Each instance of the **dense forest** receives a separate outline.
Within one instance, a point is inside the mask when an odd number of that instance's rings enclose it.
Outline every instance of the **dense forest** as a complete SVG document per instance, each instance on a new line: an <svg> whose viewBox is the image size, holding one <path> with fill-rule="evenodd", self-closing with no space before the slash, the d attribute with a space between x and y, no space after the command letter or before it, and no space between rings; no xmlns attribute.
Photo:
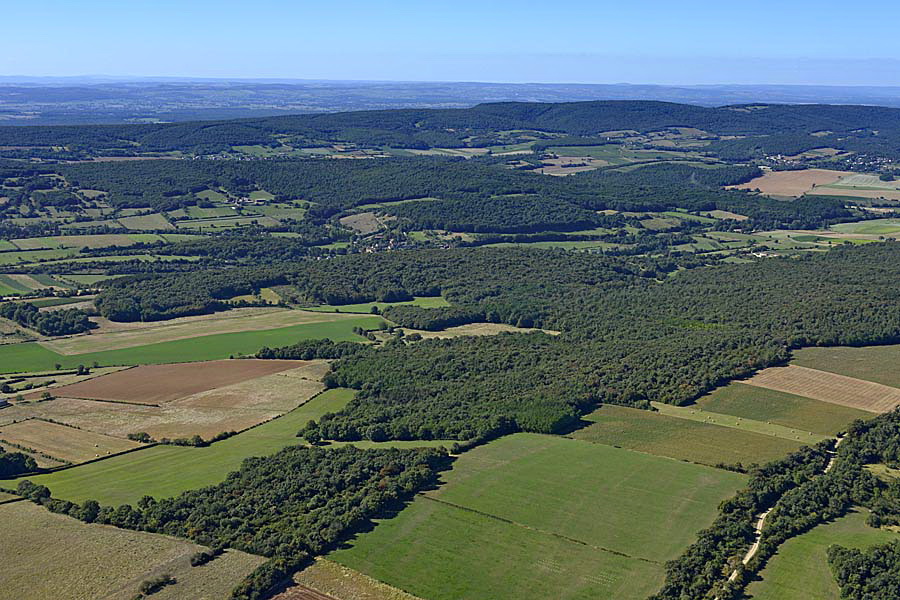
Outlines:
<svg viewBox="0 0 900 600"><path fill-rule="evenodd" d="M894 308L900 297L894 282L900 278L900 244L884 243L838 248L821 255L699 268L696 259L620 258L552 251L486 248L397 252L378 255L352 255L311 262L158 276L124 278L110 283L97 302L102 314L118 320L155 320L222 309L225 299L272 285L290 286L299 301L330 304L408 300L415 296L444 296L452 307L431 309L409 306L388 307L383 316L401 325L423 329L483 321L560 331L562 335L505 335L475 339L402 342L375 352L350 356L337 363L329 382L362 390L343 412L324 418L319 426L325 439L376 439L485 438L516 430L551 432L563 429L590 407L602 402L644 406L649 400L681 404L727 381L788 359L790 348L812 345L849 345L896 342L900 337L900 316Z"/></svg>
<svg viewBox="0 0 900 600"><path fill-rule="evenodd" d="M34 458L21 452L8 452L0 447L0 477L5 478L13 477L21 474L35 472L38 468Z"/></svg>
<svg viewBox="0 0 900 600"><path fill-rule="evenodd" d="M828 548L828 561L841 590L841 598L847 600L892 600L900 596L900 542L895 542L862 550L833 545Z"/></svg>
<svg viewBox="0 0 900 600"><path fill-rule="evenodd" d="M45 311L41 311L34 305L26 302L20 303L9 302L0 304L0 317L12 320L20 325L36 330L41 334L49 336L69 335L85 332L95 326L89 319L89 315L83 310L74 308Z"/></svg>

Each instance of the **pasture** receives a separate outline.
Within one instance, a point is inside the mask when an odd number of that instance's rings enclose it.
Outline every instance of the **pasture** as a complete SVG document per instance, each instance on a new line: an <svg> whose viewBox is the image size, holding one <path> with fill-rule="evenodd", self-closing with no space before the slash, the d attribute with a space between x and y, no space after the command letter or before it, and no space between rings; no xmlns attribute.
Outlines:
<svg viewBox="0 0 900 600"><path fill-rule="evenodd" d="M781 457L797 449L802 445L800 441L793 441L767 435L630 408L611 405L605 405L583 418L593 424L571 434L573 438L707 465L764 463Z"/></svg>
<svg viewBox="0 0 900 600"><path fill-rule="evenodd" d="M560 598L644 598L661 583L663 561L676 557L691 541L696 530L708 525L714 517L717 504L744 484L741 475L639 453L552 436L515 433L463 454L444 476L446 484L419 497L396 517L379 523L373 532L358 537L349 548L335 552L328 558L414 594L428 599L549 597Z"/></svg>
<svg viewBox="0 0 900 600"><path fill-rule="evenodd" d="M101 365L132 365L170 363L224 359L233 356L253 354L264 346L275 347L293 344L300 340L329 338L335 341L366 341L352 331L354 327L377 328L382 321L379 317L359 317L319 323L311 323L258 331L248 331L202 336L112 350L70 355L61 354L33 342L0 345L0 373L29 372L53 369L56 363L70 369L80 364L91 365L94 361Z"/></svg>
<svg viewBox="0 0 900 600"><path fill-rule="evenodd" d="M833 436L855 419L871 418L871 413L852 408L815 400L796 395L735 382L718 389L699 399L695 405L702 410L766 423L770 423L793 429L800 429L827 436Z"/></svg>
<svg viewBox="0 0 900 600"><path fill-rule="evenodd" d="M900 219L892 218L887 218L883 219L877 219L852 223L842 223L831 226L831 230L841 233L871 235L891 235L900 233Z"/></svg>
<svg viewBox="0 0 900 600"><path fill-rule="evenodd" d="M28 419L0 427L0 437L3 441L22 446L62 461L78 463L140 447L142 444L132 441L36 419Z"/></svg>
<svg viewBox="0 0 900 600"><path fill-rule="evenodd" d="M805 348L794 352L793 364L805 367L852 377L885 385L900 388L900 345L885 345L883 346L851 347L815 347Z"/></svg>
<svg viewBox="0 0 900 600"><path fill-rule="evenodd" d="M888 411L900 404L900 389L841 375L795 365L784 367L774 367L763 370L744 382L745 384L802 396L812 399L875 413Z"/></svg>
<svg viewBox="0 0 900 600"><path fill-rule="evenodd" d="M396 302L375 302L339 305L321 305L304 308L304 310L318 312L360 313L371 314L374 307L381 311L392 306L416 306L424 308L434 308L449 307L450 303L446 301L442 296L436 297L414 297L413 300Z"/></svg>
<svg viewBox="0 0 900 600"><path fill-rule="evenodd" d="M190 542L160 535L119 529L109 526L83 523L72 518L56 514L29 502L17 502L0 506L0 558L4 566L0 597L4 600L44 600L48 598L65 598L69 600L128 600L134 597L141 582L156 574L171 573L178 582L155 594L153 598L223 598L244 577L266 559L236 551L230 551L202 567L190 567L189 556L204 548Z"/></svg>
<svg viewBox="0 0 900 600"><path fill-rule="evenodd" d="M810 444L822 441L830 436L814 433L794 427L783 426L779 424L709 411L696 406L688 406L682 407L652 401L652 406L658 410L660 414L734 429L798 442L804 444Z"/></svg>
<svg viewBox="0 0 900 600"><path fill-rule="evenodd" d="M747 600L796 600L800 598L814 598L818 600L840 600L840 593L827 562L827 550L830 545L837 544L847 547L861 549L899 539L899 534L885 530L872 528L865 525L866 513L861 511L852 513L826 524L817 526L808 532L786 541L777 553L760 573L761 580L753 581L747 589Z"/></svg>

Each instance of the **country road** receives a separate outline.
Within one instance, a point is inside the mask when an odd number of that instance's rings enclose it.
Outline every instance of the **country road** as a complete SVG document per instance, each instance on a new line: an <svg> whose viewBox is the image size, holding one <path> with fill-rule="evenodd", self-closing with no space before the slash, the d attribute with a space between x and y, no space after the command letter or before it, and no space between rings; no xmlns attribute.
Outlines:
<svg viewBox="0 0 900 600"><path fill-rule="evenodd" d="M774 505L758 515L755 525L755 540L753 544L742 559L742 564L747 565L757 553L761 542L762 531L767 517L775 507ZM836 462L836 452L838 447L844 439L843 435L835 438L834 449L829 451L830 459L821 475L827 474ZM738 570L736 567L728 577L728 582L732 582L738 577Z"/></svg>

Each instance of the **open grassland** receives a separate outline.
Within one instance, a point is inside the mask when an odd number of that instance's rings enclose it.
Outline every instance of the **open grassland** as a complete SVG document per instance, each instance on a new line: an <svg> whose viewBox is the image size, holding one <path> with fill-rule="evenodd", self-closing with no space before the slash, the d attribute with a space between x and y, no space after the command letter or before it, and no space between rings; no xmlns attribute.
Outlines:
<svg viewBox="0 0 900 600"><path fill-rule="evenodd" d="M33 419L0 426L0 440L22 446L57 459L78 463L140 447L140 443L54 423Z"/></svg>
<svg viewBox="0 0 900 600"><path fill-rule="evenodd" d="M294 576L294 581L298 584L341 600L419 600L417 597L334 562L320 558ZM296 595L294 589L289 589L272 600L301 600L303 596Z"/></svg>
<svg viewBox="0 0 900 600"><path fill-rule="evenodd" d="M414 297L414 299L409 301L393 302L376 302L352 304L340 305L322 305L306 308L303 310L319 312L360 313L370 314L373 308L377 308L380 311L392 306L416 306L424 308L434 308L449 307L450 303L446 301L442 296L435 297Z"/></svg>
<svg viewBox="0 0 900 600"><path fill-rule="evenodd" d="M102 248L113 246L125 247L134 245L138 243L151 243L167 241L173 242L196 238L199 236L170 234L165 235L157 234L91 234L87 235L66 235L15 239L10 241L20 250L58 249Z"/></svg>
<svg viewBox="0 0 900 600"><path fill-rule="evenodd" d="M830 228L835 232L853 234L878 235L887 235L900 233L900 219L891 218L887 218L851 223L843 223L834 225Z"/></svg>
<svg viewBox="0 0 900 600"><path fill-rule="evenodd" d="M701 398L696 402L696 407L705 411L784 426L793 429L804 430L823 435L832 436L839 432L855 419L871 418L872 414L868 412L787 393L734 382L727 386L720 388Z"/></svg>
<svg viewBox="0 0 900 600"><path fill-rule="evenodd" d="M506 324L488 323L472 323L453 327L438 331L429 331L403 328L404 333L408 335L413 333L417 333L421 335L423 339L437 338L444 339L466 336L474 336L497 335L503 333L528 333L540 331L552 335L559 335L558 331L525 328L521 328Z"/></svg>
<svg viewBox="0 0 900 600"><path fill-rule="evenodd" d="M900 388L900 345L888 345L884 346L852 347L812 347L799 350L794 353L793 364L856 378L889 386Z"/></svg>
<svg viewBox="0 0 900 600"><path fill-rule="evenodd" d="M163 215L156 213L146 215L122 217L116 219L121 226L131 230L170 230L175 228Z"/></svg>
<svg viewBox="0 0 900 600"><path fill-rule="evenodd" d="M49 250L33 250L14 252L4 252L0 253L0 265L15 265L31 263L39 261L49 261L75 255L75 251L71 249L51 249Z"/></svg>
<svg viewBox="0 0 900 600"><path fill-rule="evenodd" d="M765 435L806 444L810 444L825 440L830 436L815 434L809 431L785 426L778 424L704 410L697 406L681 407L653 401L652 405L663 415L730 428L742 431Z"/></svg>
<svg viewBox="0 0 900 600"><path fill-rule="evenodd" d="M853 174L850 172L821 169L805 169L792 171L770 171L759 177L741 185L731 186L735 189L754 190L759 189L763 194L775 196L798 197L818 186L822 186L838 182L841 178Z"/></svg>
<svg viewBox="0 0 900 600"><path fill-rule="evenodd" d="M661 562L676 557L692 539L695 531L710 523L718 503L742 486L745 477L738 474L561 437L516 433L462 455L445 477L447 484L427 494L431 498L502 518L537 529L648 560Z"/></svg>
<svg viewBox="0 0 900 600"><path fill-rule="evenodd" d="M293 344L304 339L314 339L329 338L335 341L365 341L352 331L354 327L377 328L382 321L379 317L364 317L360 316L331 322L305 324L266 330L210 335L114 350L73 355L63 355L32 342L16 344L0 345L0 373L48 370L59 364L69 369L79 364L122 365L155 364L224 359L233 356L253 354L264 346L275 347Z"/></svg>
<svg viewBox="0 0 900 600"><path fill-rule="evenodd" d="M295 434L311 420L319 419L324 413L341 410L355 395L354 390L333 389L322 393L289 413L229 438L201 448L159 445L100 461L55 472L26 478L37 484L46 485L51 489L53 496L79 502L89 499L97 499L101 504L118 505L124 503L135 504L144 494L159 498L174 496L184 491L222 482L229 472L238 469L244 457L269 455L287 446L302 443ZM438 445L430 442L380 443L354 444L360 447L376 447L399 446L404 447ZM0 487L16 487L17 480L0 481Z"/></svg>
<svg viewBox="0 0 900 600"><path fill-rule="evenodd" d="M584 418L592 424L571 434L576 439L615 446L662 456L709 465L726 464L761 464L779 458L800 447L802 442L788 440L731 428L664 415L647 411L611 405L606 405Z"/></svg>
<svg viewBox="0 0 900 600"><path fill-rule="evenodd" d="M304 361L293 361L245 359L159 365L147 365L120 371L104 376L58 388L56 393L67 397L151 404L165 403L202 392L302 366Z"/></svg>
<svg viewBox="0 0 900 600"><path fill-rule="evenodd" d="M464 454L445 477L447 484L420 497L396 517L378 524L373 532L358 537L349 548L332 553L331 559L416 595L430 599L551 597L556 598L644 598L661 583L662 561L674 557L692 540L695 530L711 523L717 503L740 487L744 480L740 475L613 448L550 436L516 433Z"/></svg>
<svg viewBox="0 0 900 600"><path fill-rule="evenodd" d="M805 598L819 600L840 600L840 593L827 562L827 550L833 543L847 547L861 549L899 539L900 535L890 531L872 528L865 525L866 514L862 512L852 512L846 516L824 525L820 525L801 535L788 540L760 573L761 580L752 582L747 591L747 598L755 600L797 600Z"/></svg>
<svg viewBox="0 0 900 600"><path fill-rule="evenodd" d="M96 318L99 328L88 334L44 341L43 346L61 354L80 354L113 350L216 334L269 330L290 326L337 321L354 317L332 314L321 314L304 311L275 308L245 308L205 315L178 318L160 322L140 322L122 323Z"/></svg>
<svg viewBox="0 0 900 600"><path fill-rule="evenodd" d="M203 548L192 543L160 535L130 531L102 525L87 524L65 516L55 514L29 502L17 502L0 506L0 559L3 565L0 600L41 600L54 599L79 600L129 600L134 597L141 582L155 575L169 573L178 581L157 594L153 598L212 600L223 598L245 576L263 562L263 558L231 550L203 567L190 567L190 556Z"/></svg>
<svg viewBox="0 0 900 600"><path fill-rule="evenodd" d="M2 417L16 418L39 417L114 436L125 437L131 433L145 432L155 439L176 439L198 435L208 440L222 432L241 431L284 414L310 399L325 388L321 380L328 368L326 361L311 361L304 366L181 397L157 406L115 402L102 402L72 398L56 398L49 401L18 403L4 410Z"/></svg>
<svg viewBox="0 0 900 600"><path fill-rule="evenodd" d="M430 600L517 600L521 598L547 598L566 599L615 598L619 600L643 600L662 584L662 566L602 551L546 533L521 527L490 517L423 498L418 498L396 517L379 523L373 532L360 536L349 549L337 551L330 556L332 560L405 591Z"/></svg>
<svg viewBox="0 0 900 600"><path fill-rule="evenodd" d="M745 382L746 384L798 395L843 406L876 413L889 411L900 404L900 389L841 375L795 365L784 367L774 367L764 370Z"/></svg>

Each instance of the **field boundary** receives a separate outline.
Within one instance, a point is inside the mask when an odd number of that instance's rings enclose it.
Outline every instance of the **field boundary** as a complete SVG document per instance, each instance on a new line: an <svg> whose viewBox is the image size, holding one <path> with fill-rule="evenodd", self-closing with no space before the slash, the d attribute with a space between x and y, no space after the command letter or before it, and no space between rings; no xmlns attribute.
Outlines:
<svg viewBox="0 0 900 600"><path fill-rule="evenodd" d="M558 533L526 525L516 521L440 499L427 495L427 492L420 492L417 495L430 501L475 514L528 530L550 536L593 549L630 559L637 560L656 565L662 565L662 563L647 558L630 555L626 553L599 546Z"/></svg>

